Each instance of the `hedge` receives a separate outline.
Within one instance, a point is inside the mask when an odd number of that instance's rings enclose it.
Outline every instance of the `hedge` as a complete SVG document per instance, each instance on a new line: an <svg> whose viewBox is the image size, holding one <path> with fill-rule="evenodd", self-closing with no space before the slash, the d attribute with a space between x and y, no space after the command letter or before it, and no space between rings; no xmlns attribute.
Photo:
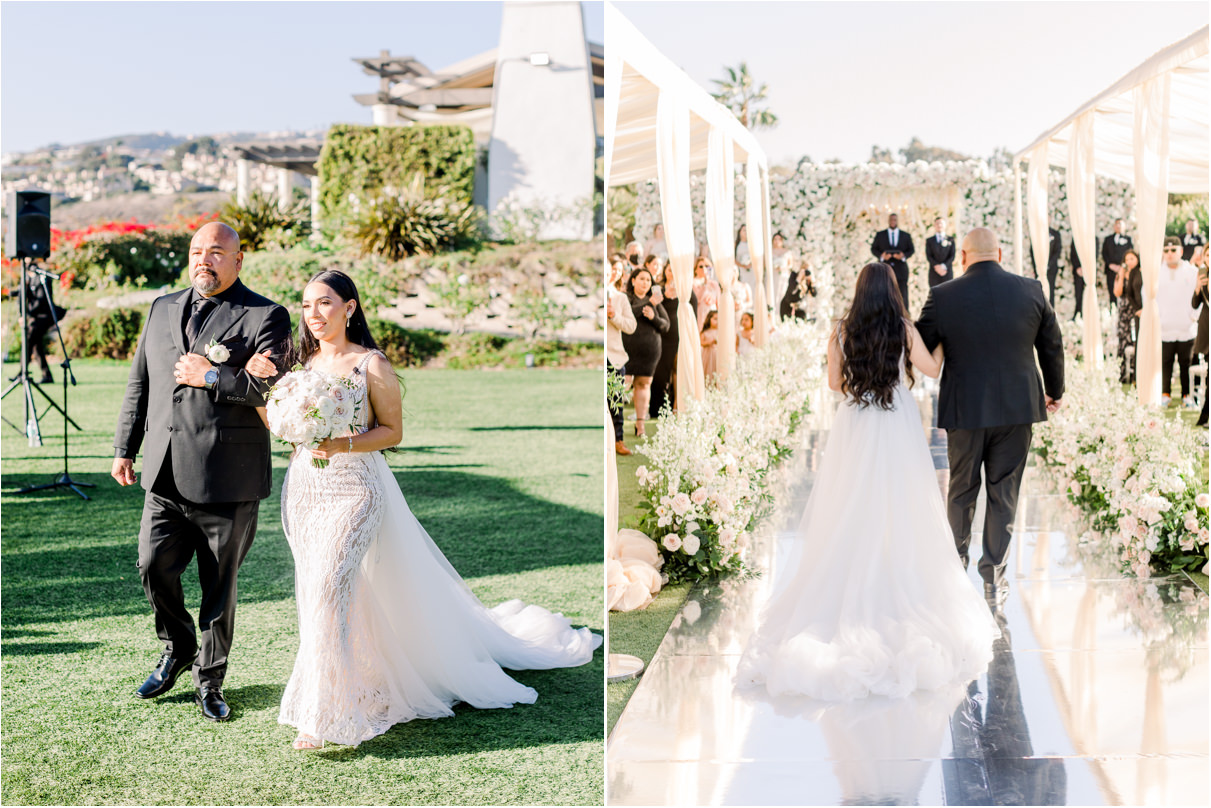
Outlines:
<svg viewBox="0 0 1211 808"><path fill-rule="evenodd" d="M364 126L341 124L328 129L319 163L321 220L324 234L329 240L339 236L355 211L350 197L363 198L379 192L386 186L401 188L418 172L423 175L427 184L445 187L450 201L468 204L472 202L476 153L473 135L469 127L445 125L400 127L392 126Z"/></svg>

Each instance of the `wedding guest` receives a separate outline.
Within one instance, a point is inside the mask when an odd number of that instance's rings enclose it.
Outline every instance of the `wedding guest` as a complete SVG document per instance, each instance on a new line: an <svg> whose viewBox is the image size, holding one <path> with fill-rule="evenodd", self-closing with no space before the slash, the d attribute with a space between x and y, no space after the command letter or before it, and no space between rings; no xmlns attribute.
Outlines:
<svg viewBox="0 0 1211 808"><path fill-rule="evenodd" d="M1048 253L1047 276L1049 291L1049 303L1054 307L1055 288L1059 270L1059 262L1062 251L1062 237L1058 229L1049 226L1049 244ZM1039 276L1032 249L1029 253L1036 278Z"/></svg>
<svg viewBox="0 0 1211 808"><path fill-rule="evenodd" d="M738 317L743 311L751 311L754 306L754 299L752 287L748 284L738 280L732 285L732 293L735 313Z"/></svg>
<svg viewBox="0 0 1211 808"><path fill-rule="evenodd" d="M609 286L619 292L625 292L625 286L628 279L631 265L624 255L616 253L612 258L610 267Z"/></svg>
<svg viewBox="0 0 1211 808"><path fill-rule="evenodd" d="M1182 239L1182 244L1183 248L1182 255L1183 260L1187 261L1191 261L1194 256L1195 248L1206 245L1206 240L1202 234L1197 231L1198 221L1192 218L1187 220L1185 227L1186 231Z"/></svg>
<svg viewBox="0 0 1211 808"><path fill-rule="evenodd" d="M771 239L772 248L771 249L772 267L780 284L786 284L795 266L795 253L785 245L785 238L781 232L776 232Z"/></svg>
<svg viewBox="0 0 1211 808"><path fill-rule="evenodd" d="M663 263L660 257L654 254L648 254L644 260L642 265L649 273L653 279L660 276L662 273Z"/></svg>
<svg viewBox="0 0 1211 808"><path fill-rule="evenodd" d="M696 310L698 328L701 330L708 312L717 308L721 292L718 284L713 278L713 266L710 259L701 257L694 262L693 292L697 301Z"/></svg>
<svg viewBox="0 0 1211 808"><path fill-rule="evenodd" d="M664 308L651 302L653 277L647 269L641 268L631 275L627 296L636 320L636 327L632 335L623 334L623 344L628 356L627 374L633 381L636 436L644 436L644 423L649 411L652 376L661 354L661 334L669 329L670 324Z"/></svg>
<svg viewBox="0 0 1211 808"><path fill-rule="evenodd" d="M709 384L716 377L717 369L718 312L713 310L708 313L700 338L702 353L704 378Z"/></svg>
<svg viewBox="0 0 1211 808"><path fill-rule="evenodd" d="M649 412L649 418L657 418L664 407L672 411L676 410L676 397L675 392L677 359L680 337L677 319L677 310L680 299L671 266L666 266L663 274L660 304L664 309L671 326L661 334L661 351L659 360L653 374ZM697 296L691 291L689 302L692 311L697 312Z"/></svg>
<svg viewBox="0 0 1211 808"><path fill-rule="evenodd" d="M625 294L615 287L615 278L623 275L623 261L615 261L611 266L610 282L606 290L606 337L607 371L621 381L625 379L628 356L623 343L623 334L633 334L637 324L633 311ZM631 455L630 450L625 446L624 439L622 406L609 408L614 428L616 453L620 455Z"/></svg>
<svg viewBox="0 0 1211 808"><path fill-rule="evenodd" d="M1121 217L1114 221L1114 231L1105 238L1102 247L1102 256L1107 284L1112 304L1117 304L1117 297L1113 292L1114 283L1116 274L1122 266L1123 256L1127 250L1134 247L1131 238L1123 234L1124 221Z"/></svg>
<svg viewBox="0 0 1211 808"><path fill-rule="evenodd" d="M751 290L755 278L752 268L752 261L748 241L746 225L741 225L738 229L735 244L735 259L739 281L748 284Z"/></svg>
<svg viewBox="0 0 1211 808"><path fill-rule="evenodd" d="M1072 321L1082 314L1083 301L1085 288L1086 285L1082 267L1076 245L1075 241L1071 244L1070 251L1070 260L1069 262L1073 269L1073 274L1075 302L1075 310Z"/></svg>
<svg viewBox="0 0 1211 808"><path fill-rule="evenodd" d="M1203 365L1207 365L1209 360L1208 349L1208 253L1205 245L1198 245L1192 253L1192 265L1196 268L1197 274L1196 288L1191 303L1192 308L1199 310L1196 338L1193 349L1193 356L1201 356ZM1195 425L1204 426L1208 425L1208 402L1211 398L1204 386L1202 410ZM1204 383L1211 383L1211 378Z"/></svg>
<svg viewBox="0 0 1211 808"><path fill-rule="evenodd" d="M636 268L641 266L644 256L642 245L637 241L631 241L626 245L625 250L626 256L631 265Z"/></svg>
<svg viewBox="0 0 1211 808"><path fill-rule="evenodd" d="M1120 362L1120 383L1126 384L1135 382L1135 360L1127 358L1127 348L1136 345L1136 327L1142 307L1142 274L1139 267L1139 256L1133 248L1124 252L1122 268L1116 273L1113 289L1115 296L1119 298L1117 331L1118 339L1118 354Z"/></svg>
<svg viewBox="0 0 1211 808"><path fill-rule="evenodd" d="M888 218L888 229L877 232L871 246L871 253L877 258L891 267L895 275L906 311L909 311L909 267L906 260L914 254L914 247L911 235L898 229L898 215L892 212Z"/></svg>
<svg viewBox="0 0 1211 808"><path fill-rule="evenodd" d="M653 229L652 239L647 244L644 252L648 255L658 255L663 263L668 263L668 252L665 240L663 224L658 222Z"/></svg>
<svg viewBox="0 0 1211 808"><path fill-rule="evenodd" d="M790 274L785 292L779 304L779 315L781 319L807 319L806 307L807 297L816 297L817 293L808 263L804 260L797 271Z"/></svg>
<svg viewBox="0 0 1211 808"><path fill-rule="evenodd" d="M926 255L929 266L928 279L928 284L930 288L940 283L953 279L953 263L955 256L955 241L945 233L945 218L937 217L934 221L934 233L926 241Z"/></svg>
<svg viewBox="0 0 1211 808"><path fill-rule="evenodd" d="M740 318L740 329L737 335L737 352L738 356L744 356L756 350L754 327L754 319L752 314L748 312L744 312Z"/></svg>
<svg viewBox="0 0 1211 808"><path fill-rule="evenodd" d="M1171 383L1174 360L1178 362L1183 406L1191 407L1189 369L1191 352L1196 334L1196 317L1190 306L1190 293L1197 285L1197 270L1189 263L1181 259L1181 240L1175 236L1165 237L1162 265L1159 274L1157 296L1160 317L1162 353L1161 362L1162 384L1162 406L1169 406L1171 399Z"/></svg>

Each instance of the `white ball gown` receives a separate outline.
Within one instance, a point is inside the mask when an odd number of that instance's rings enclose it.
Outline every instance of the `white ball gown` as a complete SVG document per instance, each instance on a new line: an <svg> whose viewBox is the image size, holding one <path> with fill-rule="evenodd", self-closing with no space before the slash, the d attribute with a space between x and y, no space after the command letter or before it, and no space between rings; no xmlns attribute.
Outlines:
<svg viewBox="0 0 1211 808"><path fill-rule="evenodd" d="M771 695L798 695L838 703L873 695L901 697L916 691L935 690L976 678L992 659L992 643L1000 632L986 602L967 577L957 555L919 415L902 371L891 409L858 406L849 397L839 406L795 541L777 573L773 593L761 616L758 630L746 648L736 677L739 686L763 685Z"/></svg>
<svg viewBox="0 0 1211 808"><path fill-rule="evenodd" d="M375 737L399 722L453 715L452 705L461 701L477 708L499 708L536 701L537 693L502 671L578 666L589 661L603 639L586 628L575 630L563 616L514 599L489 610L477 599L413 515L381 452L334 455L326 468L314 468L309 452L300 448L291 460L282 492L282 523L294 557L300 641L294 668L283 697L278 721L314 738L351 746ZM365 367L369 353L354 370L355 397L366 400ZM362 406L358 431L365 431L368 407Z"/></svg>

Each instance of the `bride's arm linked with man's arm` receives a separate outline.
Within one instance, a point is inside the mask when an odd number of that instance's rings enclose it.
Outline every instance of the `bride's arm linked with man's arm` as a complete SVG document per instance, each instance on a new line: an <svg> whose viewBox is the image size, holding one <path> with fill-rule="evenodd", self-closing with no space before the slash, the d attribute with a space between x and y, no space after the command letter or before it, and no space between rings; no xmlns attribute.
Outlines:
<svg viewBox="0 0 1211 808"><path fill-rule="evenodd" d="M943 360L943 349L940 342L931 353L914 324L906 319L906 336L909 346L909 359L915 368L931 378L938 378L940 374Z"/></svg>

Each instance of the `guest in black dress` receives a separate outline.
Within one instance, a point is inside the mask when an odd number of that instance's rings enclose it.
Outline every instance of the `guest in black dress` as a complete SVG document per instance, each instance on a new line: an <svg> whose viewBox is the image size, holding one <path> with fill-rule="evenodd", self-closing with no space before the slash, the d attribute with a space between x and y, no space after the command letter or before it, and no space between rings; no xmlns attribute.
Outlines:
<svg viewBox="0 0 1211 808"><path fill-rule="evenodd" d="M1120 382L1124 384L1135 383L1135 358L1127 359L1127 347L1136 345L1136 333L1139 313L1142 309L1142 275L1139 265L1138 255L1132 248L1124 253L1120 268L1116 271L1113 289L1115 297L1119 299L1117 332L1118 340L1118 354L1120 361Z"/></svg>
<svg viewBox="0 0 1211 808"><path fill-rule="evenodd" d="M627 373L633 380L633 401L635 409L635 435L644 436L644 422L649 412L652 378L662 352L661 335L670 329L670 321L663 306L652 302L653 277L647 269L639 269L632 274L628 284L627 295L637 322L634 334L623 334L623 343L628 356Z"/></svg>
<svg viewBox="0 0 1211 808"><path fill-rule="evenodd" d="M677 310L679 299L671 266L664 268L662 295L659 305L663 307L669 320L670 326L662 335L661 354L653 375L649 413L649 418L656 418L666 405L671 411L676 409L675 389L677 353L679 346L679 331L677 327ZM697 312L697 295L691 291L689 303L692 311Z"/></svg>

